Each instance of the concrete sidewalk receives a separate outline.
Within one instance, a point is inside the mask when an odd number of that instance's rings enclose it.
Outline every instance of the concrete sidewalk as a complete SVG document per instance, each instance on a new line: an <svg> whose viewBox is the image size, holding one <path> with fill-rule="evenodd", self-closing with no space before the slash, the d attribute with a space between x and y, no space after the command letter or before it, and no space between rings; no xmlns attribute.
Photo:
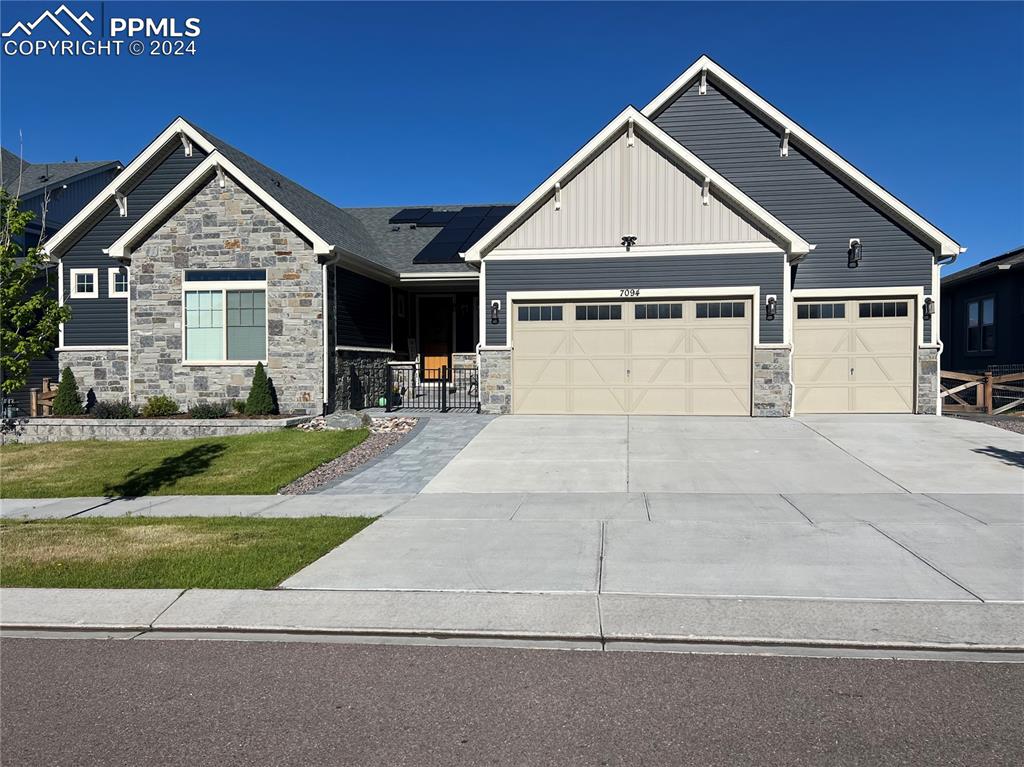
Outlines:
<svg viewBox="0 0 1024 767"><path fill-rule="evenodd" d="M618 645L647 649L664 645L783 646L794 647L1006 653L1005 660L1024 660L1024 605L951 602L704 598L613 594L580 595L436 592L173 590L78 590L9 588L0 590L0 630L7 635L49 631L100 632L107 636L128 638L207 637L241 634L273 636L317 635L392 638L527 640L559 643L555 646L597 649Z"/></svg>

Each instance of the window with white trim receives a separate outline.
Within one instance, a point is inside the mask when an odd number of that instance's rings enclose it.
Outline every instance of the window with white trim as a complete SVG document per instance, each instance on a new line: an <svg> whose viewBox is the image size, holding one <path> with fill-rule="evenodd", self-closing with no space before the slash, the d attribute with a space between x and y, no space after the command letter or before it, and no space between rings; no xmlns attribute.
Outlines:
<svg viewBox="0 0 1024 767"><path fill-rule="evenodd" d="M113 298L124 298L128 297L128 273L126 268L122 267L108 268L108 297Z"/></svg>
<svg viewBox="0 0 1024 767"><path fill-rule="evenodd" d="M741 318L745 316L745 302L722 301L724 302L698 302L696 305L696 319L702 319L731 318Z"/></svg>
<svg viewBox="0 0 1024 767"><path fill-rule="evenodd" d="M634 308L635 319L640 320L671 319L681 319L683 314L683 303L667 303L653 304L636 304Z"/></svg>
<svg viewBox="0 0 1024 767"><path fill-rule="evenodd" d="M266 270L186 270L183 283L183 308L185 319L185 361L190 363L215 362L253 363L267 359Z"/></svg>
<svg viewBox="0 0 1024 767"><path fill-rule="evenodd" d="M986 297L968 301L967 306L967 351L974 353L985 353L994 351L995 347L994 316L994 297Z"/></svg>
<svg viewBox="0 0 1024 767"><path fill-rule="evenodd" d="M575 309L575 317L577 321L612 320L622 320L622 309L621 305L613 304L599 304L597 305L577 305Z"/></svg>
<svg viewBox="0 0 1024 767"><path fill-rule="evenodd" d="M797 320L839 319L845 319L845 303L799 303L797 306Z"/></svg>
<svg viewBox="0 0 1024 767"><path fill-rule="evenodd" d="M98 269L71 269L69 274L70 278L70 298L97 298L99 293L98 286Z"/></svg>
<svg viewBox="0 0 1024 767"><path fill-rule="evenodd" d="M563 317L563 307L558 305L553 306L519 306L517 314L518 321L522 322L527 321L562 321Z"/></svg>

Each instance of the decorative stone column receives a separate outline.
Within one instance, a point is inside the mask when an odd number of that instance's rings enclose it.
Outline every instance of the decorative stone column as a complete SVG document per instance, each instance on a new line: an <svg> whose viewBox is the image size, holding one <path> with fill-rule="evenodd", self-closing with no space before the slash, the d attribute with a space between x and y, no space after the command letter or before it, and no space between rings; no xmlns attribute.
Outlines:
<svg viewBox="0 0 1024 767"><path fill-rule="evenodd" d="M756 417L787 417L791 415L793 391L791 368L792 347L775 347L763 348L755 347L753 351L752 415Z"/></svg>
<svg viewBox="0 0 1024 767"><path fill-rule="evenodd" d="M937 414L937 402L939 390L939 351L937 347L927 347L923 346L918 348L917 353L916 413L932 415Z"/></svg>
<svg viewBox="0 0 1024 767"><path fill-rule="evenodd" d="M512 375L511 350L485 350L481 349L479 353L480 361L479 384L480 394L481 412L491 414L511 414Z"/></svg>

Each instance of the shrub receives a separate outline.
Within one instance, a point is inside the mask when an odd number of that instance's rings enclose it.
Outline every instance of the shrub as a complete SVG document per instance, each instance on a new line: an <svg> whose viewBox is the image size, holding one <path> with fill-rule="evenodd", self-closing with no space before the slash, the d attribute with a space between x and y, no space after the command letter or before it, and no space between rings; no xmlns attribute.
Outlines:
<svg viewBox="0 0 1024 767"><path fill-rule="evenodd" d="M250 415L269 415L275 412L274 400L271 386L262 363L257 363L251 388L245 404L245 414Z"/></svg>
<svg viewBox="0 0 1024 767"><path fill-rule="evenodd" d="M179 410L177 403L169 397L162 395L157 395L149 398L142 408L141 413L143 417L149 418L153 418L169 416L177 414Z"/></svg>
<svg viewBox="0 0 1024 767"><path fill-rule="evenodd" d="M84 413L81 395L75 378L69 366L65 367L60 377L57 394L52 403L52 415L57 416L76 416Z"/></svg>
<svg viewBox="0 0 1024 767"><path fill-rule="evenodd" d="M105 402L101 401L96 403L90 412L91 416L98 419L128 419L139 417L139 410L126 400L122 400L117 402Z"/></svg>
<svg viewBox="0 0 1024 767"><path fill-rule="evenodd" d="M244 400L234 400L232 403L233 410L240 415L244 415L246 411L245 408L246 404Z"/></svg>
<svg viewBox="0 0 1024 767"><path fill-rule="evenodd" d="M191 406L188 411L189 416L194 419L217 418L223 418L228 416L230 412L228 406L222 403L203 403L199 402Z"/></svg>

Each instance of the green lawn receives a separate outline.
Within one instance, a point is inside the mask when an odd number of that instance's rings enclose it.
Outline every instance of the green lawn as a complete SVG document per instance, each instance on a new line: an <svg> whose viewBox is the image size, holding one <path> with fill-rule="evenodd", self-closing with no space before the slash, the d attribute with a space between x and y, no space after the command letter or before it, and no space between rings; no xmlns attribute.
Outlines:
<svg viewBox="0 0 1024 767"><path fill-rule="evenodd" d="M0 521L0 587L117 588L222 588L255 589L272 587L354 535L374 520L367 518L318 517L301 519L255 519L236 517L207 518L187 517L179 518L109 518L33 521Z"/></svg>
<svg viewBox="0 0 1024 767"><path fill-rule="evenodd" d="M100 441L63 442L28 445L6 445L0 448L0 498L30 498L86 496L207 495L247 495L272 494L288 483L355 447L367 437L367 430L310 432L294 429L232 437L216 437L187 440L136 441L132 442Z"/></svg>

